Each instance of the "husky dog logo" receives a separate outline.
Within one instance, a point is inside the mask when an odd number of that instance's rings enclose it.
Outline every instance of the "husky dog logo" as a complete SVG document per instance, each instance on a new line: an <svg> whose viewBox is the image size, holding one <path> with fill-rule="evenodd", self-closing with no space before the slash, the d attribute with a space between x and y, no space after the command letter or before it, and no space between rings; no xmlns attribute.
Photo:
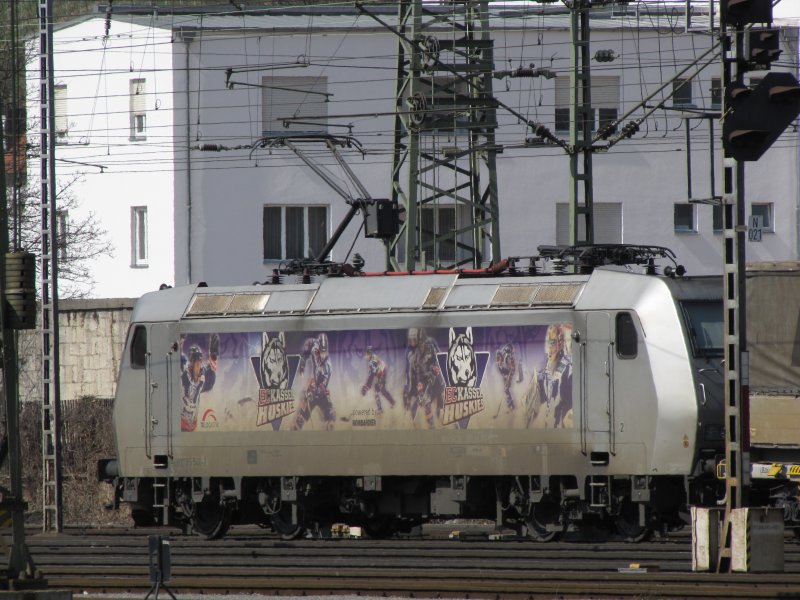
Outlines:
<svg viewBox="0 0 800 600"><path fill-rule="evenodd" d="M292 414L295 409L294 395L291 386L297 362L297 355L286 355L284 333L280 332L272 337L264 331L261 337L261 350L260 355L250 356L255 375L259 383L259 394L256 419L256 427L271 424L274 430L279 429L283 417Z"/></svg>
<svg viewBox="0 0 800 600"><path fill-rule="evenodd" d="M288 367L285 349L285 342L284 333L280 332L277 336L270 338L268 333L264 332L262 336L261 369L261 379L263 387L269 389L288 389Z"/></svg>
<svg viewBox="0 0 800 600"><path fill-rule="evenodd" d="M447 367L450 385L460 387L475 387L477 383L477 363L473 343L472 327L468 327L464 333L457 333L451 328L449 332L449 345L447 357Z"/></svg>

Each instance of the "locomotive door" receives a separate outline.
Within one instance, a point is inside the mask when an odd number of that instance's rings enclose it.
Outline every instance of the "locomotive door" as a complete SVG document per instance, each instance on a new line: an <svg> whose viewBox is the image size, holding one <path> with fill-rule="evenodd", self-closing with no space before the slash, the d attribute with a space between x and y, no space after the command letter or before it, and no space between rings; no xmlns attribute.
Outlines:
<svg viewBox="0 0 800 600"><path fill-rule="evenodd" d="M148 350L146 359L145 408L145 424L148 457L162 461L159 457L172 456L172 443L173 421L177 418L173 413L175 400L176 376L178 365L174 362L180 360L180 356L175 352L176 328L175 324L149 324L147 328Z"/></svg>
<svg viewBox="0 0 800 600"><path fill-rule="evenodd" d="M589 312L587 316L583 387L585 416L582 422L590 449L613 452L614 389L614 356L612 322L611 316L604 312Z"/></svg>

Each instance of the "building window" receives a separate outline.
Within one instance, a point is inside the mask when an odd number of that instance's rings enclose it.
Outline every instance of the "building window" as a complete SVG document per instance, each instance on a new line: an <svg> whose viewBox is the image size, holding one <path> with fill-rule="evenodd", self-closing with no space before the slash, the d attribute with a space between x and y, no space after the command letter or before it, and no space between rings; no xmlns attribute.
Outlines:
<svg viewBox="0 0 800 600"><path fill-rule="evenodd" d="M470 87L467 81L448 75L431 75L429 79L421 81L419 85L419 93L425 100L425 106L420 113L410 115L412 119L420 118L420 133L430 133L441 129L454 130L458 133L464 133L469 123L469 116L468 111L464 111L463 107L470 103ZM454 106L462 108L462 110L453 110Z"/></svg>
<svg viewBox="0 0 800 600"><path fill-rule="evenodd" d="M594 242L600 244L617 244L623 242L622 227L622 203L593 203L594 231ZM568 203L556 203L556 245L568 245L570 228L569 207ZM585 220L580 216L578 236L581 240L585 239Z"/></svg>
<svg viewBox="0 0 800 600"><path fill-rule="evenodd" d="M327 206L263 206L263 260L274 260L295 259L309 257L317 257L324 247L328 240L329 219Z"/></svg>
<svg viewBox="0 0 800 600"><path fill-rule="evenodd" d="M327 77L281 77L263 76L262 81L262 126L264 135L310 132L318 133L327 131L327 100L329 95L327 91ZM286 121L293 118L296 122Z"/></svg>
<svg viewBox="0 0 800 600"><path fill-rule="evenodd" d="M422 268L447 268L472 260L474 243L471 211L465 206L460 204L438 205L427 203L418 207L417 227L420 233L419 237L421 254L415 262ZM406 235L401 235L398 241L397 248L398 261L403 262L407 261L406 246ZM488 234L484 231L480 234L483 238L483 245L488 243ZM405 220L405 213L400 213L401 225Z"/></svg>
<svg viewBox="0 0 800 600"><path fill-rule="evenodd" d="M774 232L773 205L772 203L753 203L751 206L751 216L761 217L761 229L766 232Z"/></svg>
<svg viewBox="0 0 800 600"><path fill-rule="evenodd" d="M556 131L565 132L569 130L570 126L570 76L555 78L555 107L554 126Z"/></svg>
<svg viewBox="0 0 800 600"><path fill-rule="evenodd" d="M131 207L131 266L134 268L143 268L148 266L148 236L147 207L141 206Z"/></svg>
<svg viewBox="0 0 800 600"><path fill-rule="evenodd" d="M54 115L56 139L56 143L66 143L68 135L68 127L67 84L54 85Z"/></svg>
<svg viewBox="0 0 800 600"><path fill-rule="evenodd" d="M722 82L721 78L712 78L711 81L710 95L711 103L711 108L716 109L721 108L722 102Z"/></svg>
<svg viewBox="0 0 800 600"><path fill-rule="evenodd" d="M146 139L146 79L130 79L130 140L141 140Z"/></svg>
<svg viewBox="0 0 800 600"><path fill-rule="evenodd" d="M721 204L719 205L712 205L712 228L714 233L719 233L723 231L724 227L724 208Z"/></svg>
<svg viewBox="0 0 800 600"><path fill-rule="evenodd" d="M692 88L692 84L691 80L682 78L676 78L673 82L673 93L672 98L673 102L673 106L682 107L693 107Z"/></svg>
<svg viewBox="0 0 800 600"><path fill-rule="evenodd" d="M592 109L588 117L591 131L608 126L617 119L620 100L620 76L593 76L591 79ZM555 84L555 131L569 131L570 121L570 96L571 76L566 77L557 77ZM613 133L617 130L614 126L608 133ZM599 122L595 122L596 114Z"/></svg>
<svg viewBox="0 0 800 600"><path fill-rule="evenodd" d="M68 222L68 212L62 209L55 212L56 220L56 225L55 240L58 258L64 261L67 257Z"/></svg>
<svg viewBox="0 0 800 600"><path fill-rule="evenodd" d="M674 206L674 232L679 233L692 233L696 232L695 205L687 203L676 203Z"/></svg>
<svg viewBox="0 0 800 600"><path fill-rule="evenodd" d="M420 212L421 250L426 253L424 263L428 265L441 266L446 264L450 265L456 262L456 206L422 206ZM445 236L450 236L446 239L441 239Z"/></svg>
<svg viewBox="0 0 800 600"><path fill-rule="evenodd" d="M620 100L620 78L617 76L592 76L592 105L598 110L598 120L597 127L600 132L608 126L611 126L613 122L617 120ZM617 129L615 125L606 130L606 133L615 133Z"/></svg>

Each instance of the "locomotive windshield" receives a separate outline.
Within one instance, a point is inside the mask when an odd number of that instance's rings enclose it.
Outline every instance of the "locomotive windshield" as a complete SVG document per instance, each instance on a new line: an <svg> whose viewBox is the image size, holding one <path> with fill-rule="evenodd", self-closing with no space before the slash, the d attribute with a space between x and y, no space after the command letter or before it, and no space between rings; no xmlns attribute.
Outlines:
<svg viewBox="0 0 800 600"><path fill-rule="evenodd" d="M722 303L718 301L683 301L681 305L687 322L687 326L695 355L709 357L723 355L723 310Z"/></svg>

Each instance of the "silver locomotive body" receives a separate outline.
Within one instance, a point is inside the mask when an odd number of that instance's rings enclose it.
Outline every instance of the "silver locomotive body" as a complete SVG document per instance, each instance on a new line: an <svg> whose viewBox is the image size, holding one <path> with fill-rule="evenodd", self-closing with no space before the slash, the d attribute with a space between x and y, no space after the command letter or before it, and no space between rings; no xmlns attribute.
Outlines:
<svg viewBox="0 0 800 600"><path fill-rule="evenodd" d="M130 503L136 523L182 524L208 537L221 536L232 522L269 524L287 538L338 520L362 525L371 535L387 535L435 516L489 517L544 541L585 524L612 524L627 538L640 539L653 528L675 524L688 503L712 503L716 498L715 461L722 452L721 284L718 278L678 279L599 269L588 275L462 278L455 274L328 278L318 283L230 288L191 287L164 290L143 296L135 307L113 409L118 457L102 467L107 479L115 483L118 501Z"/></svg>

